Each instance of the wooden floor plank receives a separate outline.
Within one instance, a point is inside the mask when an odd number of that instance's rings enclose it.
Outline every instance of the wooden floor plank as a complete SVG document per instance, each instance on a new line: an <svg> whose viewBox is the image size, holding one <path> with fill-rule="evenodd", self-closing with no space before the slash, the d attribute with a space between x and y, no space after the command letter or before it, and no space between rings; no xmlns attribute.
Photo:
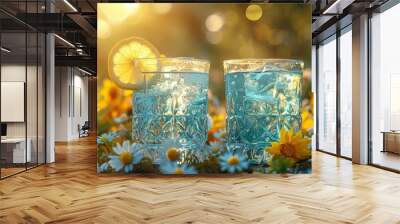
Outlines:
<svg viewBox="0 0 400 224"><path fill-rule="evenodd" d="M181 178L176 177L121 175L96 175L96 145L94 137L56 146L56 163L40 167L0 181L0 223L386 223L400 223L400 175L368 166L355 165L348 161L318 152L313 152L313 173L309 175L291 175L283 176L277 175L245 174L232 176L194 177Z"/></svg>

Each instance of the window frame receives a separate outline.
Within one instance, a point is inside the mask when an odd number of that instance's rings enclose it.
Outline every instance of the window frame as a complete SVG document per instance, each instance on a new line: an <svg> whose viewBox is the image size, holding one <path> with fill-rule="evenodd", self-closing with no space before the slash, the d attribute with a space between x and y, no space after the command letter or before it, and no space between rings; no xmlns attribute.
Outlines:
<svg viewBox="0 0 400 224"><path fill-rule="evenodd" d="M352 32L352 22L340 29L337 29L337 31L331 35L324 39L319 41L316 45L316 53L315 57L316 63L316 104L315 116L316 118L316 130L315 134L316 146L316 151L322 152L327 154L346 159L347 160L352 160L352 158L342 155L341 144L341 128L340 107L341 101L340 97L341 93L340 86L341 79L340 52L340 37L348 32ZM336 66L336 151L333 153L326 150L320 148L319 138L320 134L320 129L318 120L319 120L319 93L320 89L319 88L319 82L320 76L319 71L320 57L318 51L319 48L322 43L326 43L332 41L336 41L336 62L335 60Z"/></svg>

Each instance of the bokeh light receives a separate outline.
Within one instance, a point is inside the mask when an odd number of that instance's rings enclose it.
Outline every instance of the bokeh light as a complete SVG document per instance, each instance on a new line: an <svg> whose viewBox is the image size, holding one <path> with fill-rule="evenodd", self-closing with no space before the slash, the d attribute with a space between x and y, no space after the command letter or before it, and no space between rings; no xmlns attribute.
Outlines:
<svg viewBox="0 0 400 224"><path fill-rule="evenodd" d="M98 25L101 48L98 55L99 65L105 65L110 51L116 43L123 39L133 36L141 37L152 43L164 56L171 57L188 56L210 60L211 64L209 87L215 98L219 99L223 106L225 100L224 81L222 61L226 59L252 58L291 58L305 61L305 69L310 67L311 52L303 46L311 45L311 27L309 23L310 14L306 10L310 6L295 4L182 4L173 3L170 8L169 3L136 4L139 8L132 8L128 17L118 24L114 22L115 18L109 18L109 7L106 8L102 5L110 5L101 3L98 6L99 19L105 21L107 25L100 21ZM108 77L107 66L99 66L99 79L102 83L103 77ZM255 18L260 17L255 23L244 13L248 10L249 14L257 14L257 7L259 12ZM120 17L123 12L114 10L115 17ZM130 5L125 3L112 3L124 6ZM255 5L255 12L250 12Z"/></svg>
<svg viewBox="0 0 400 224"><path fill-rule="evenodd" d="M223 27L224 23L224 19L221 15L217 14L212 14L208 16L205 22L205 23L207 30L208 30L212 32L216 32L220 30Z"/></svg>
<svg viewBox="0 0 400 224"><path fill-rule="evenodd" d="M133 15L138 12L140 5L138 4L108 4L107 7L106 12L102 13L107 17L107 21L114 24L118 24L122 22L130 16Z"/></svg>
<svg viewBox="0 0 400 224"><path fill-rule="evenodd" d="M262 8L258 5L251 5L247 7L246 11L246 15L247 19L251 20L252 21L256 21L258 20L262 17L263 13Z"/></svg>
<svg viewBox="0 0 400 224"><path fill-rule="evenodd" d="M303 88L302 117L302 128L308 133L312 133L313 123L313 97L311 93L310 71L311 61L311 49L305 46L311 46L310 4L213 4L144 3L136 4L116 3L110 4L98 3L98 35L99 39L98 52L98 81L100 96L98 100L99 132L116 131L120 126L114 123L109 117L131 116L132 110L132 91L126 91L120 88L115 82L111 83L108 62L109 56L114 46L122 40L133 37L140 37L151 43L160 53L159 57L178 57L182 56L200 58L209 60L211 64L209 75L209 106L208 111L212 121L212 127L209 133L209 137L225 127L226 111L225 87L222 61L229 59L254 58L289 58L303 60L305 64ZM133 57L150 57L138 53ZM133 73L128 71L129 78Z"/></svg>

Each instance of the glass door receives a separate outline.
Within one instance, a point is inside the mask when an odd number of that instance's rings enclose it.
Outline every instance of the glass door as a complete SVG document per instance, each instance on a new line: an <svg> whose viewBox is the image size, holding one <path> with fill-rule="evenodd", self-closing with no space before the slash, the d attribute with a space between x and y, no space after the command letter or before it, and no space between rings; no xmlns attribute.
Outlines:
<svg viewBox="0 0 400 224"><path fill-rule="evenodd" d="M37 136L38 132L38 106L37 108L38 102L38 47L37 49L38 41L38 37L37 32L29 31L27 34L27 53L28 51L27 60L27 93L26 97L27 109L27 151L29 152L30 158L27 163L27 167L30 168L37 166L38 162L38 140Z"/></svg>
<svg viewBox="0 0 400 224"><path fill-rule="evenodd" d="M340 42L340 155L348 158L352 158L352 33L351 26L350 26L341 31Z"/></svg>
<svg viewBox="0 0 400 224"><path fill-rule="evenodd" d="M31 151L27 150L27 137L26 112L27 68L26 64L27 60L27 37L25 31L21 32L3 32L1 35L2 56L1 57L1 104L0 108L1 112L2 136L1 143L1 174L3 178L26 170L26 164L31 161Z"/></svg>
<svg viewBox="0 0 400 224"><path fill-rule="evenodd" d="M317 69L318 70L317 77L318 83L317 92L318 96L317 98L318 114L317 125L318 123L317 149L323 151L334 154L336 154L337 146L336 136L337 131L336 114L336 94L337 96L336 79L337 75L336 70L336 51L337 53L336 44L336 36L333 36L321 44L320 44L317 51L318 56Z"/></svg>
<svg viewBox="0 0 400 224"><path fill-rule="evenodd" d="M14 22L9 24L5 23L0 23L0 45L1 49L0 60L0 113L1 133L0 156L0 177L1 179L21 172L39 165L45 163L45 57L46 59L45 46L46 42L44 34L22 22L18 21L14 21L13 17L0 12L0 17ZM16 4L12 2L1 2L0 6L8 6L13 9L22 16L25 13L43 13L42 5L45 1L32 1L30 2L20 2Z"/></svg>
<svg viewBox="0 0 400 224"><path fill-rule="evenodd" d="M370 85L371 89L370 98L370 136L371 140L370 159L372 164L378 166L393 170L400 171L400 102L399 98L400 94L400 66L398 56L400 49L400 33L396 28L400 19L400 3L381 13L374 14L371 20L371 80Z"/></svg>

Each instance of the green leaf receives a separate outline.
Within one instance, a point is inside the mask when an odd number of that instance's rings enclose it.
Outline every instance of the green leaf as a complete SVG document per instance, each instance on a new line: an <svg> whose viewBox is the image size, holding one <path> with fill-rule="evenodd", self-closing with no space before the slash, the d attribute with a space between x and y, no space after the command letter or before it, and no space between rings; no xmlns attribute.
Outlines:
<svg viewBox="0 0 400 224"><path fill-rule="evenodd" d="M290 168L295 164L295 161L289 158L285 157L281 155L274 155L269 161L270 169L268 170L272 173L288 173Z"/></svg>

